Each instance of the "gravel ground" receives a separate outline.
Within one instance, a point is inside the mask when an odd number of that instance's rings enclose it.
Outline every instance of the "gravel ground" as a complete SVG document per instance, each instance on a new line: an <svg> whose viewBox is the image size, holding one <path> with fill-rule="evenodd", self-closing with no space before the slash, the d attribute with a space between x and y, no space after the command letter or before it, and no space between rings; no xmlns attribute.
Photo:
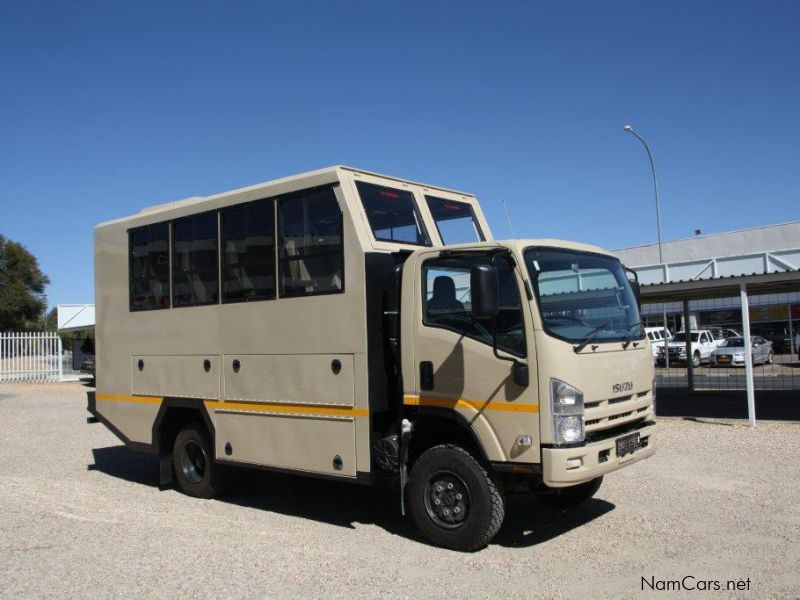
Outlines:
<svg viewBox="0 0 800 600"><path fill-rule="evenodd" d="M527 496L511 497L503 529L489 547L469 555L433 548L419 539L410 521L399 516L396 498L387 493L349 485L243 470L237 491L223 501L202 501L157 488L157 464L150 456L128 452L104 426L85 424L85 388L78 384L0 385L0 511L0 595L5 597L122 596L329 597L586 597L630 597L642 595L642 579L669 580L691 575L700 580L750 579L750 591L737 592L738 597L800 598L800 511L798 497L800 474L800 423L762 423L753 431L741 423L662 420L658 434L659 452L651 459L607 477L595 500L569 512L548 508Z"/></svg>

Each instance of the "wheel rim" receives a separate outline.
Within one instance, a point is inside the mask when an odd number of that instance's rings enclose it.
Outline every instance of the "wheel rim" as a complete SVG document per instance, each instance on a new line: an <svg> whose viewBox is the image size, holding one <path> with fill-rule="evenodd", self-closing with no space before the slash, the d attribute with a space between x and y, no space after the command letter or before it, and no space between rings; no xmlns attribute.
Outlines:
<svg viewBox="0 0 800 600"><path fill-rule="evenodd" d="M183 447L181 454L181 469L185 477L190 483L197 484L201 483L205 475L207 462L205 451L199 443L193 440L189 440Z"/></svg>
<svg viewBox="0 0 800 600"><path fill-rule="evenodd" d="M467 485L458 475L449 471L439 471L429 478L425 488L425 508L430 519L439 526L445 529L455 529L463 525L468 515L470 507L470 497Z"/></svg>

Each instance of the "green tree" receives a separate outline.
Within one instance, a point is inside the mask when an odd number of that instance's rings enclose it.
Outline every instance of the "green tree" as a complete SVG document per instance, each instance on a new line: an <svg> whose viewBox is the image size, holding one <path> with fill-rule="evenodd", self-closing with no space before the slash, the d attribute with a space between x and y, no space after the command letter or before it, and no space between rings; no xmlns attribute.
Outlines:
<svg viewBox="0 0 800 600"><path fill-rule="evenodd" d="M34 328L42 321L46 307L44 296L45 287L49 282L48 278L40 269L37 260L22 244L9 240L0 234L0 331L22 331Z"/></svg>

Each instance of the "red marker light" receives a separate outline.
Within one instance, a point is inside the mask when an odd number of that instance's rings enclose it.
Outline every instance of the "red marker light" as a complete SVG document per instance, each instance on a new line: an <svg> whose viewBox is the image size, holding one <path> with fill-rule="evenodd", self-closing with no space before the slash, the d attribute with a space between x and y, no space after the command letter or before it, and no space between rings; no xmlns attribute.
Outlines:
<svg viewBox="0 0 800 600"><path fill-rule="evenodd" d="M455 211L461 210L461 207L457 205L449 204L444 204L443 207L449 210L457 210Z"/></svg>
<svg viewBox="0 0 800 600"><path fill-rule="evenodd" d="M391 193L392 192L379 191L380 195L385 197L394 198L399 198L399 194Z"/></svg>

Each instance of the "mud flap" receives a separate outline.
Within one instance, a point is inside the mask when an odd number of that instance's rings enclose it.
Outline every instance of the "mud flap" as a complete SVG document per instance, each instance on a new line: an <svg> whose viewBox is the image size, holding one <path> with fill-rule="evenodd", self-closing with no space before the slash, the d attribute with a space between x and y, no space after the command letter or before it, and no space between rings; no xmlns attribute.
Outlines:
<svg viewBox="0 0 800 600"><path fill-rule="evenodd" d="M160 453L159 456L159 489L163 491L163 490L171 488L174 482L174 475L171 455Z"/></svg>

